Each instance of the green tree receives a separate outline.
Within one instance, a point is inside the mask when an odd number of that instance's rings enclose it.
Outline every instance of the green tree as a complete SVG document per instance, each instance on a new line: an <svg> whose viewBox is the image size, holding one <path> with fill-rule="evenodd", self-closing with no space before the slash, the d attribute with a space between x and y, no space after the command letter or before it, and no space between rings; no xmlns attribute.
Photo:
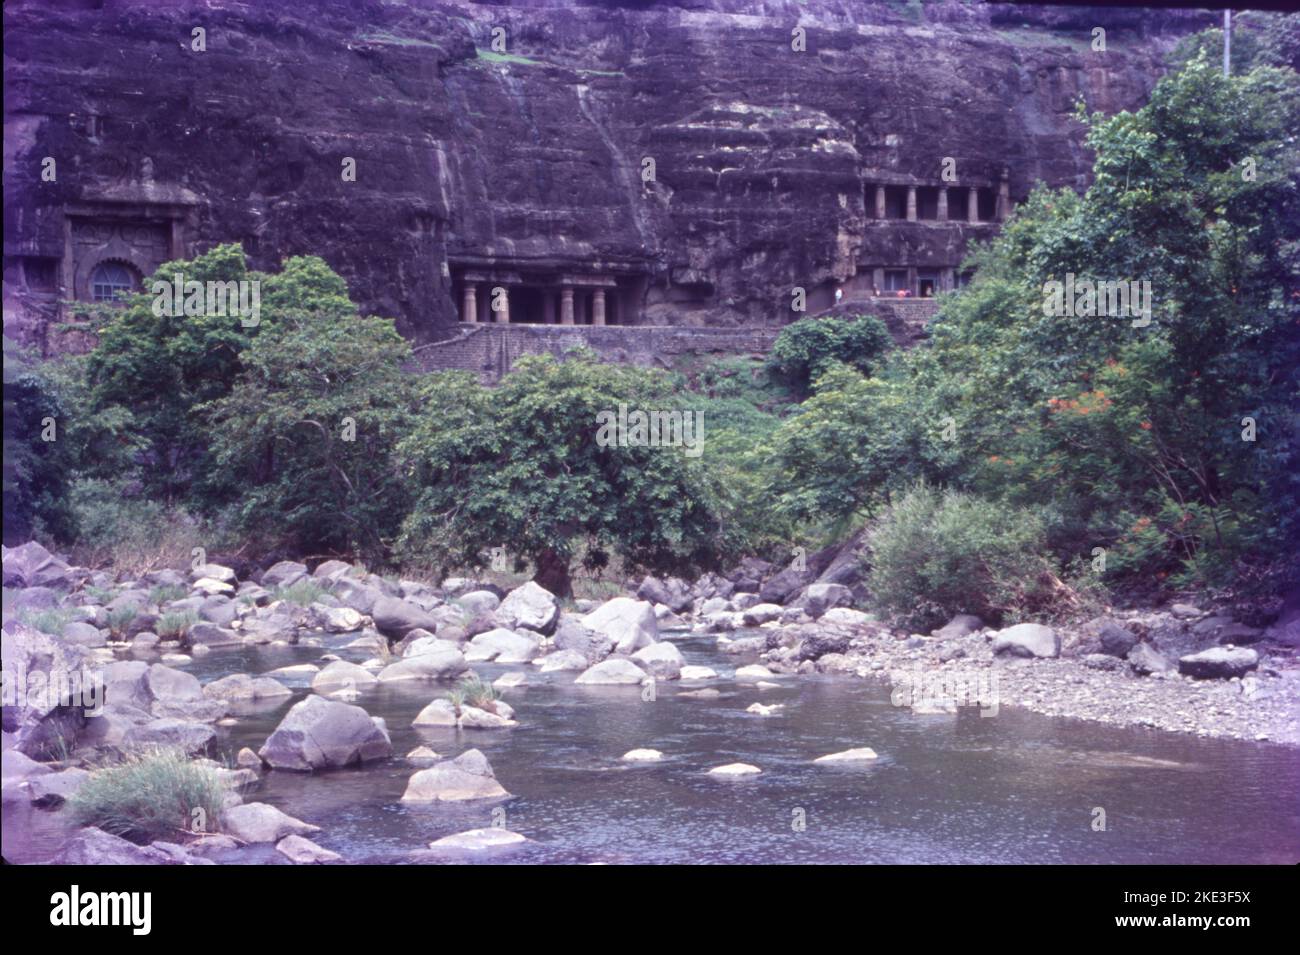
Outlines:
<svg viewBox="0 0 1300 955"><path fill-rule="evenodd" d="M358 553L377 563L387 559L410 496L392 456L398 441L409 433L415 413L415 380L404 368L412 353L391 320L359 317L348 297L345 282L317 257L288 259L281 274L264 277L263 308L273 316L240 354L241 371L226 395L194 409L208 429L217 486L232 489L235 526L264 540L305 552Z"/></svg>
<svg viewBox="0 0 1300 955"><path fill-rule="evenodd" d="M581 546L594 556L616 552L631 566L657 570L685 569L709 562L716 552L719 529L715 500L697 458L688 457L684 447L622 446L600 442L603 413L682 410L667 376L652 371L600 363L589 353L577 353L560 362L547 355L523 358L495 390L480 386L469 374L452 372L430 376L422 386L422 413L399 451L418 496L401 534L406 555L434 560L445 568L479 564L495 548L533 563L537 582L559 596L571 594L571 566Z"/></svg>
<svg viewBox="0 0 1300 955"><path fill-rule="evenodd" d="M186 495L202 496L212 472L210 441L194 408L227 395L240 370L240 355L271 317L264 306L259 327L245 327L239 316L206 311L201 314L168 314L154 307L155 297L147 290L129 299L122 307L108 310L87 365L92 407L100 411L115 406L131 416L142 446L142 479L149 495L173 501ZM195 282L259 281L263 277L248 270L239 245L221 245L191 260L164 263L143 285L149 291L158 282L170 284L176 274Z"/></svg>
<svg viewBox="0 0 1300 955"><path fill-rule="evenodd" d="M768 362L773 372L790 383L802 393L806 393L812 382L821 376L833 362L841 362L868 374L882 363L882 357L892 344L892 339L883 323L875 317L863 316L854 318L809 318L796 321L783 329L774 344Z"/></svg>

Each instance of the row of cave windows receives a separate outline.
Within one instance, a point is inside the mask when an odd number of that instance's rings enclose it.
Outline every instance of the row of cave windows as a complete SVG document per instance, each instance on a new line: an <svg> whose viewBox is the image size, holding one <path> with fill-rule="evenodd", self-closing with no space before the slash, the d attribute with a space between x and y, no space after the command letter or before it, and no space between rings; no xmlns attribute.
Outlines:
<svg viewBox="0 0 1300 955"><path fill-rule="evenodd" d="M917 186L916 191L916 219L932 221L939 219L939 192L946 187L948 194L948 221L968 221L968 194L972 189L976 192L978 222L994 222L997 214L997 190L990 187L957 187ZM884 187L885 198L883 219L907 220L907 206L908 186L888 186ZM875 184L868 184L866 188L866 206L869 214L875 214Z"/></svg>
<svg viewBox="0 0 1300 955"><path fill-rule="evenodd" d="M112 303L125 298L140 286L140 277L133 268L121 262L105 262L96 266L91 275L89 284L92 300L97 303ZM918 270L915 287L911 282L908 269L883 269L883 286L876 292L886 295L933 297L940 289L940 276L938 270ZM512 323L544 323L541 294L531 289L519 288L512 290L510 309ZM24 263L24 284L31 288L54 288L53 271L43 269L29 260ZM591 320L590 296L579 293L575 297L575 319L580 324L589 324ZM607 323L618 324L620 306L617 293L606 296ZM958 273L953 276L956 287L964 287L971 277L966 273ZM480 320L491 321L493 316L489 313L480 315ZM484 302L480 307L480 312L486 311Z"/></svg>

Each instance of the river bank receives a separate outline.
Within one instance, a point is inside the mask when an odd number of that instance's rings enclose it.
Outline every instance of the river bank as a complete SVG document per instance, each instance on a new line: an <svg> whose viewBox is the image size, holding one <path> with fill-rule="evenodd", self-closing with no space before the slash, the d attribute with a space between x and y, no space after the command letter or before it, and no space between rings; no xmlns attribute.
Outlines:
<svg viewBox="0 0 1300 955"><path fill-rule="evenodd" d="M6 701L4 751L6 851L29 861L193 863L387 861L636 861L1277 861L1276 848L1300 843L1272 792L1300 778L1294 656L1278 627L1258 629L1193 606L1119 612L1074 626L991 628L964 617L929 635L898 633L850 606L848 588L805 583L779 604L714 576L693 583L648 578L620 597L562 602L532 582L505 589L468 578L429 583L384 578L334 560L312 568L286 560L246 578L217 563L114 581L30 546L5 552L4 673L39 674L38 689ZM142 846L72 822L69 810L85 787L125 754L154 747L181 751L222 787L215 825L175 827ZM1179 802L1182 821L1219 818L1228 789L1242 795L1256 827L1221 845L1218 821L1188 846L1131 838L1120 847L1086 841L1091 806L1118 808L1152 832L1168 828L1148 796ZM93 713L48 690L66 672L88 673L104 692ZM816 811L824 828L790 852L781 835ZM1038 857L1016 842L1023 826L1049 828L1056 841ZM972 843L953 828L962 817L997 835L992 846ZM1198 772L1195 799L1182 796L1188 771ZM684 812L712 822L715 830L683 823ZM1004 819L1008 799L1033 807Z"/></svg>

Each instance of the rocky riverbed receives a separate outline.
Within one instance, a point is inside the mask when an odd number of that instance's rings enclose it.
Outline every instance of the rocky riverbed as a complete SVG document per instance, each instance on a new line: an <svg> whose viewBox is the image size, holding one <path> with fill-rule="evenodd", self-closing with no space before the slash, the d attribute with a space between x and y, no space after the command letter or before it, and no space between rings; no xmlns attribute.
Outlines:
<svg viewBox="0 0 1300 955"><path fill-rule="evenodd" d="M263 570L209 563L121 580L69 564L35 544L4 550L4 803L7 823L40 829L109 756L157 746L180 751L218 776L225 792L220 821L141 846L91 828L61 835L57 858L67 861L193 862L246 860L259 847L295 864L339 861L339 854L313 841L318 825L248 796L278 778L379 765L401 806L497 806L512 798L492 767L501 739L538 728L503 696L555 683L618 698L622 707L666 695L676 703L705 705L746 695L740 714L776 727L801 706L791 690L803 681L881 681L895 710L926 719L1029 711L1119 727L1149 727L1197 736L1300 745L1294 613L1260 629L1194 604L1112 614L1060 629L1031 624L995 629L964 615L929 635L896 632L849 605L858 600L851 586L826 579L834 560L818 573L747 562L726 576L710 575L694 583L649 577L610 600L562 602L532 582L508 590L465 578L429 583L383 578L334 560L312 567L285 560ZM463 830L443 834L407 861L432 861L449 852L479 856L521 846L523 838L490 818L467 817ZM799 752L799 766L835 757L854 765L878 759L871 740L845 736L834 752ZM698 773L737 780L764 773L752 760L723 760L725 745ZM665 754L648 746L628 745L625 765L654 765ZM453 743L454 757L426 745L395 747L394 739ZM68 693L98 687L93 716ZM223 745L240 738L247 742L219 759Z"/></svg>

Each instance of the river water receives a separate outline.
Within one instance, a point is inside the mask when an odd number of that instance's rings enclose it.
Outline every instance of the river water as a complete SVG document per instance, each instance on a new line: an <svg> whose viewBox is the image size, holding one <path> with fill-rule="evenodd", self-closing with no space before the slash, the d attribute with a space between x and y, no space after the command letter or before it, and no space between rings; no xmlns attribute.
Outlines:
<svg viewBox="0 0 1300 955"><path fill-rule="evenodd" d="M505 825L532 842L487 856L493 862L724 863L1294 863L1300 854L1300 751L1274 744L1206 739L1041 716L1004 705L992 719L973 709L951 716L919 716L890 704L888 686L848 677L778 677L781 688L761 690L730 675L747 660L718 654L708 638L677 640L689 663L712 666L721 676L707 684L660 683L655 701L643 702L640 687L575 687L573 673L538 675L535 667L475 666L487 680L511 669L527 672L530 685L504 692L521 725L505 730L413 729L409 722L441 689L425 684L385 685L362 691L357 703L388 722L396 756L361 768L314 774L270 772L244 798L270 803L323 829L313 840L355 862L403 861L441 836L494 823L492 805L412 805L399 802L413 768L402 755L421 744L449 757L476 746L514 798L502 804ZM293 647L214 651L188 668L204 681L236 671L259 673L285 664L318 660L322 649ZM219 748L231 758L242 745L258 749L289 706L308 692L303 680L291 700L246 716L219 737ZM880 754L871 764L835 769L811 764L818 756L865 745ZM731 762L754 763L762 775L729 781L706 775L709 768ZM653 764L623 764L621 754L636 747L662 750L666 758ZM785 704L779 715L765 718L744 711L754 701ZM682 697L681 692L711 685L722 695L709 699ZM267 848L254 851L259 861L283 861Z"/></svg>

